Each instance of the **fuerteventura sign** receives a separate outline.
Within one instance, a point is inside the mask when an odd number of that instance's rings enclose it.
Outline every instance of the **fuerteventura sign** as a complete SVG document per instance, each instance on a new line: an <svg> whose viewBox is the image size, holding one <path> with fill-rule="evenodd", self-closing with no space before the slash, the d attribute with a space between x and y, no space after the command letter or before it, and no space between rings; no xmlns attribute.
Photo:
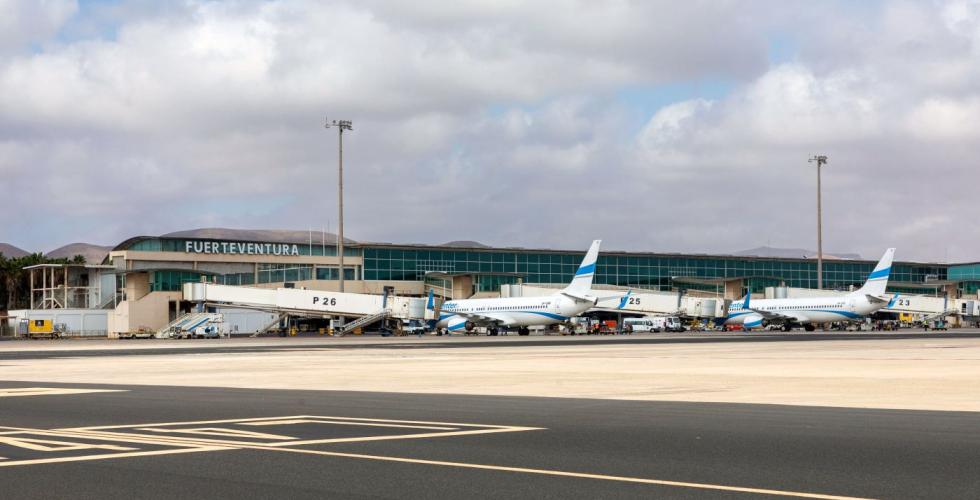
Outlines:
<svg viewBox="0 0 980 500"><path fill-rule="evenodd" d="M215 241L185 241L185 253L259 255L294 256L300 255L299 249L299 245L293 244L249 242Z"/></svg>

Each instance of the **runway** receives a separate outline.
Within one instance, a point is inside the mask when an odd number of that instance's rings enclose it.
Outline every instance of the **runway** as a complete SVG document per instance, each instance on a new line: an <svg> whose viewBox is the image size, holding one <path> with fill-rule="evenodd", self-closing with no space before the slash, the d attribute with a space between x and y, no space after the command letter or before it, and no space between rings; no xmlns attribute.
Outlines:
<svg viewBox="0 0 980 500"><path fill-rule="evenodd" d="M380 498L746 498L759 497L968 498L980 491L978 413L880 410L759 405L405 394L358 392L46 384L51 390L65 387L120 391L2 397L4 389L39 386L35 383L0 383L0 478L5 498Z"/></svg>

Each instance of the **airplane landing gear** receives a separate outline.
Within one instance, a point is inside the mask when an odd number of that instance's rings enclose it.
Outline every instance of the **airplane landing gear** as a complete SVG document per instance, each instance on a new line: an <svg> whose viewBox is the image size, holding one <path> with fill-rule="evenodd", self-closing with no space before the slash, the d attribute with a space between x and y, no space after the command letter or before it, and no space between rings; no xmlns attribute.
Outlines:
<svg viewBox="0 0 980 500"><path fill-rule="evenodd" d="M518 330L518 335L521 336L529 336L530 332L528 327L520 327Z"/></svg>
<svg viewBox="0 0 980 500"><path fill-rule="evenodd" d="M815 331L816 327L814 325L810 324L806 324L805 326L804 324L804 330L808 332L812 332Z"/></svg>

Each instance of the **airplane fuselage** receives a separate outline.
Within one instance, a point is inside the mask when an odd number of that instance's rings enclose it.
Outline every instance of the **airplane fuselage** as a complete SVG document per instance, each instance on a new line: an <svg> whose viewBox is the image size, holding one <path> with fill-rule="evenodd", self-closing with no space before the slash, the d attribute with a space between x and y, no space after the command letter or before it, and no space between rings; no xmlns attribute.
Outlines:
<svg viewBox="0 0 980 500"><path fill-rule="evenodd" d="M468 321L471 329L474 323L469 314L493 320L497 324L508 327L544 326L566 321L570 318L582 314L594 305L592 302L579 301L561 294L548 295L550 296L505 298L472 299L448 301L442 305L436 327L456 331L466 328Z"/></svg>
<svg viewBox="0 0 980 500"><path fill-rule="evenodd" d="M772 299L754 300L750 302L750 308L746 309L742 302L731 303L724 325L742 325L749 328L761 326L766 322L787 322L799 324L834 322L861 319L884 307L885 303L872 302L862 294L853 293L848 295L808 298ZM767 314L774 317L767 318Z"/></svg>

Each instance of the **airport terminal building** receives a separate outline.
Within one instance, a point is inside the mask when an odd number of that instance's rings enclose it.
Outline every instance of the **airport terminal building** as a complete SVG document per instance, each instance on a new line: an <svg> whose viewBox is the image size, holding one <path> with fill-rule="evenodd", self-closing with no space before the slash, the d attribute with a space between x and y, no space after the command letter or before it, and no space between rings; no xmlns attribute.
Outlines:
<svg viewBox="0 0 980 500"><path fill-rule="evenodd" d="M32 271L32 311L60 308L105 315L105 329L110 332L131 331L138 328L161 328L191 306L182 300L181 288L185 282L203 282L265 288L290 287L329 291L339 290L340 261L332 235L294 231L249 231L217 238L198 233L132 237L120 243L98 264L39 267ZM493 248L471 242L457 242L441 245L362 243L347 240L344 251L345 292L380 294L386 289L399 296L424 296L430 289L442 297L455 299L498 295L503 285L525 284L552 287L569 283L585 252L511 247ZM602 251L597 264L595 283L603 288L645 290L736 299L748 292L761 294L769 287L817 288L816 263L813 259ZM895 262L888 290L909 294L947 295L952 298L977 295L980 284L980 263L954 264ZM861 285L876 263L872 260L824 260L824 289L844 290Z"/></svg>

